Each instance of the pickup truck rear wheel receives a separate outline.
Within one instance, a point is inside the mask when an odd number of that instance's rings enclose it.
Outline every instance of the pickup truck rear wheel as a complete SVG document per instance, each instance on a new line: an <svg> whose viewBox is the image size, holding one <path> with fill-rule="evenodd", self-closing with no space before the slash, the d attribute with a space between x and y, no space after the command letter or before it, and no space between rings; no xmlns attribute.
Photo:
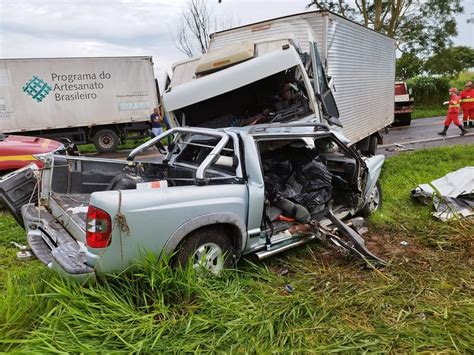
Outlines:
<svg viewBox="0 0 474 355"><path fill-rule="evenodd" d="M186 265L189 261L195 269L203 268L208 270L215 274L219 273L225 268L231 267L234 261L235 253L228 235L227 234L225 228L216 226L217 227L202 228L192 232L179 246L175 258L175 265Z"/></svg>
<svg viewBox="0 0 474 355"><path fill-rule="evenodd" d="M98 151L103 153L108 152L114 152L117 148L119 144L120 140L119 136L113 130L107 129L103 129L95 133L93 140L95 146Z"/></svg>

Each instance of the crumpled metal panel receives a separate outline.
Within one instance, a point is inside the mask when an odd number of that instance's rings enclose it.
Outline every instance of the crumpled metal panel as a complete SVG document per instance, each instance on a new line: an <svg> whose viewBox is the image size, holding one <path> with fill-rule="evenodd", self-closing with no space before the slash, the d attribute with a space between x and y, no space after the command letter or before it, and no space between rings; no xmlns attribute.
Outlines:
<svg viewBox="0 0 474 355"><path fill-rule="evenodd" d="M433 203L436 210L433 215L444 222L455 217L464 217L474 216L474 166L468 166L447 174L440 178L435 180L428 184L421 184L412 190L412 196L427 204Z"/></svg>

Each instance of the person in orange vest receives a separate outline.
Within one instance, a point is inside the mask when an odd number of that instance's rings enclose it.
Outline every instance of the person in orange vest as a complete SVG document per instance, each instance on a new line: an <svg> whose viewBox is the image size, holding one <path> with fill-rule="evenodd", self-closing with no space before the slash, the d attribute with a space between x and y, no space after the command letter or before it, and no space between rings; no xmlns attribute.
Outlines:
<svg viewBox="0 0 474 355"><path fill-rule="evenodd" d="M457 88L449 88L450 100L448 103L448 113L446 119L444 123L444 127L443 131L439 132L438 135L446 136L446 133L451 123L453 123L458 126L461 131L461 136L465 135L467 131L459 122L459 118L460 100L457 94L458 93Z"/></svg>
<svg viewBox="0 0 474 355"><path fill-rule="evenodd" d="M472 128L474 124L474 89L472 89L472 81L468 81L465 85L464 89L460 95L461 104L461 108L463 112L463 120L464 128L468 127Z"/></svg>

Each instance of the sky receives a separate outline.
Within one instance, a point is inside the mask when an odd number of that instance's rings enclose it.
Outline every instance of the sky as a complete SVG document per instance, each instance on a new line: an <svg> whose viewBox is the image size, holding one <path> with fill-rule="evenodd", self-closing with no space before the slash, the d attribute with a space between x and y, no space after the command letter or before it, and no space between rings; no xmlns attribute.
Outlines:
<svg viewBox="0 0 474 355"><path fill-rule="evenodd" d="M174 46L173 30L180 16L184 0L0 0L0 58L23 58L101 56L119 56L140 55L153 56L157 75L161 79L173 63L186 57ZM218 18L233 17L235 22L241 25L271 18L305 11L305 7L310 0L223 0L219 5L217 0L207 0ZM459 35L454 40L455 44L474 47L474 24L467 24L466 20L474 16L474 0L463 0L465 13L457 17Z"/></svg>

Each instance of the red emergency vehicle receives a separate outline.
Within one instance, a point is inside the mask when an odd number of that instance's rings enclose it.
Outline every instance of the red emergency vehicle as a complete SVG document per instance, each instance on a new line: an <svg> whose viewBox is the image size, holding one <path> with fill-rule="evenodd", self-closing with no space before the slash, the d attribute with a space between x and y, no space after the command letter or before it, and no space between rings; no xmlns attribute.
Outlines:
<svg viewBox="0 0 474 355"><path fill-rule="evenodd" d="M42 163L32 155L37 154L46 153L56 151L60 151L64 149L64 145L62 143L49 139L34 137L10 135L7 136L0 133L0 174L10 171L18 169L33 162L42 168Z"/></svg>

